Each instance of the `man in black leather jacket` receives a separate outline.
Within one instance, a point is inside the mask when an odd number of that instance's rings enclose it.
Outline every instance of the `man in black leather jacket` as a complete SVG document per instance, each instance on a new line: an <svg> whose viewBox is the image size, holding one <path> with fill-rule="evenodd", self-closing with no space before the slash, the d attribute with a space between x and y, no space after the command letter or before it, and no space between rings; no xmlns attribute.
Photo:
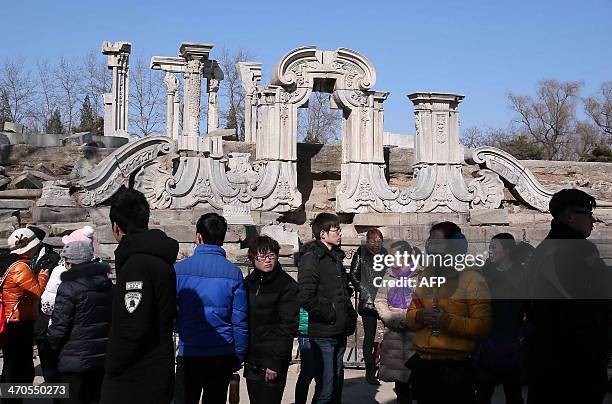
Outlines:
<svg viewBox="0 0 612 404"><path fill-rule="evenodd" d="M384 255L388 253L382 246L383 240L383 236L379 229L371 229L366 234L366 244L359 247L353 256L351 263L349 278L351 283L359 294L358 314L362 316L362 322L364 331L363 348L363 355L366 368L366 379L368 383L375 385L380 385L375 376L376 371L374 360L374 342L379 316L374 306L374 302L378 289L374 284L374 278L377 276L383 276L384 272L377 273L374 269L374 256L378 254Z"/></svg>

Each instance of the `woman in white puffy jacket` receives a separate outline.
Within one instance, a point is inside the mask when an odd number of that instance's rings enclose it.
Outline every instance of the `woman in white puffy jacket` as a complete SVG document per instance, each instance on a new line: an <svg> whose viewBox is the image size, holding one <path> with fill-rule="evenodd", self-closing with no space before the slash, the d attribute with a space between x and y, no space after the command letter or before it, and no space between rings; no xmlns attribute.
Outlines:
<svg viewBox="0 0 612 404"><path fill-rule="evenodd" d="M58 288L61 283L61 274L67 270L64 265L64 260L62 258L56 267L54 268L49 279L46 287L41 299L41 311L45 314L52 315ZM85 226L82 228L74 231L68 235L63 237L62 241L64 245L74 241L84 241L93 244L94 229L90 226Z"/></svg>
<svg viewBox="0 0 612 404"><path fill-rule="evenodd" d="M388 269L383 279L383 283L376 296L374 304L385 327L378 376L379 380L390 382L395 382L395 389L398 404L412 403L412 393L409 381L411 372L405 364L415 352L412 342L412 333L406 326L406 313L413 296L414 288L410 285L409 280L415 280L419 274L418 269L411 264L407 266L402 264ZM395 257L397 252L402 256L406 253L410 255L415 254L415 250L406 241L397 241L390 246L389 254Z"/></svg>

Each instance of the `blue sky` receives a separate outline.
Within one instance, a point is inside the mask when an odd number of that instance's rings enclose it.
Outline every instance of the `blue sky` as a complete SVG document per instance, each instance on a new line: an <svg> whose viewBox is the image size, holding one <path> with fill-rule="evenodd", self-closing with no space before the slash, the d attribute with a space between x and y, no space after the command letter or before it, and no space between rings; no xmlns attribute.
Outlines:
<svg viewBox="0 0 612 404"><path fill-rule="evenodd" d="M134 54L143 54L147 59L153 55L176 55L181 41L208 42L231 50L244 49L255 55L254 60L264 63L264 79L268 80L271 69L282 55L297 46L316 45L320 49L353 48L368 57L376 67L378 78L375 89L392 93L385 104L385 131L414 133L413 109L405 94L416 91L458 92L467 95L461 109L462 127L479 126L506 127L512 117L505 96L509 90L519 94L533 94L538 79L584 80L583 96L596 91L602 81L612 80L612 23L612 0L554 1L424 1L267 1L251 2L231 0L166 2L151 1L32 1L22 0L3 3L2 34L0 38L0 58L21 57L34 65L36 58L57 59L61 55L71 58L81 57L92 49L99 50L103 40L126 40L132 42Z"/></svg>

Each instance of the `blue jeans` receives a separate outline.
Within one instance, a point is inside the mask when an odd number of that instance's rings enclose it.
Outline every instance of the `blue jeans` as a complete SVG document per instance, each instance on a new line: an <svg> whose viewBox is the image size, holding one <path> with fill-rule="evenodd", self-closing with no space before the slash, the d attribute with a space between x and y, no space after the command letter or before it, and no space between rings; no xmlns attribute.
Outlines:
<svg viewBox="0 0 612 404"><path fill-rule="evenodd" d="M310 338L310 342L314 361L316 387L312 403L315 404L328 404L326 403L340 404L342 399L342 392L344 375L343 360L346 347L346 337L339 337L335 338Z"/></svg>
<svg viewBox="0 0 612 404"><path fill-rule="evenodd" d="M310 385L315 376L314 361L311 345L308 337L299 336L298 341L300 352L300 372L296 383L295 392L295 404L306 404L309 388Z"/></svg>

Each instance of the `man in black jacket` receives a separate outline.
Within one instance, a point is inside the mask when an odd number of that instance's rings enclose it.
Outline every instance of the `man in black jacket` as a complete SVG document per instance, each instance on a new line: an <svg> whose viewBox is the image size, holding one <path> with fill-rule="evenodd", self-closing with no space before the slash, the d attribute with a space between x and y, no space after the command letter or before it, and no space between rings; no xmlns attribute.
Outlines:
<svg viewBox="0 0 612 404"><path fill-rule="evenodd" d="M601 403L605 394L607 379L606 365L608 360L607 343L607 320L609 311L610 279L609 270L601 259L596 246L585 238L590 236L595 221L592 211L595 206L595 199L582 191L575 189L564 189L554 195L548 205L553 218L549 234L535 250L530 265L531 277L531 300L535 329L530 348L530 375L528 404L549 403Z"/></svg>
<svg viewBox="0 0 612 404"><path fill-rule="evenodd" d="M178 243L159 229L148 230L149 206L143 194L135 190L122 188L116 195L111 205L110 218L113 232L119 244L115 252L115 260L117 279L114 293L113 308L106 363L106 371L102 392L101 402L110 404L129 403L168 403L172 400L174 384L174 366L173 323L176 316L176 277L173 266L178 254Z"/></svg>
<svg viewBox="0 0 612 404"><path fill-rule="evenodd" d="M70 399L64 402L85 403L98 402L104 373L104 364L111 318L112 300L112 284L109 278L110 267L107 263L93 262L93 250L87 242L75 241L66 245L62 251L67 271L61 274L62 282L59 286L47 339L50 348L58 357L59 381L70 384Z"/></svg>
<svg viewBox="0 0 612 404"><path fill-rule="evenodd" d="M346 347L346 337L355 331L357 315L351 303L347 274L343 267L343 259L345 255L340 248L341 234L339 219L335 214L321 213L314 219L312 226L314 241L305 248L298 267L298 298L300 305L309 313L308 332L315 363L315 379L316 385L313 403L340 403L342 399L343 375L343 358Z"/></svg>

